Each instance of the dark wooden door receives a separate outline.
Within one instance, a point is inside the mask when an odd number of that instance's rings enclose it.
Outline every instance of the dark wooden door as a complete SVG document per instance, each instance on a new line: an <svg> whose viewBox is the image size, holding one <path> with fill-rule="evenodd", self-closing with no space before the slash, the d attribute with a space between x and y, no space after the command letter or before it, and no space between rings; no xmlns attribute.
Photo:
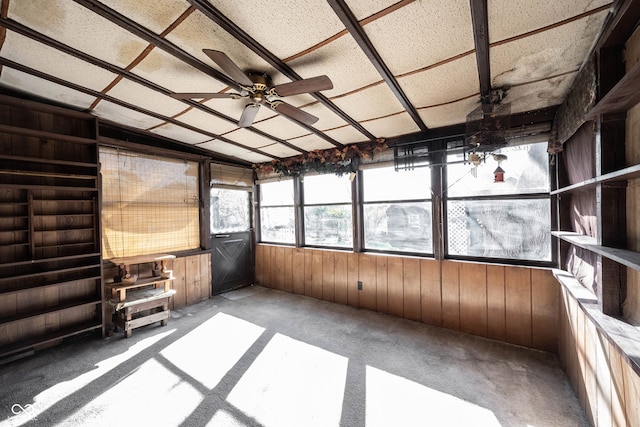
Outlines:
<svg viewBox="0 0 640 427"><path fill-rule="evenodd" d="M239 190L218 189L212 188L211 193L211 217L212 276L212 294L217 294L241 287L250 285L253 281L253 258L250 200L250 192Z"/></svg>

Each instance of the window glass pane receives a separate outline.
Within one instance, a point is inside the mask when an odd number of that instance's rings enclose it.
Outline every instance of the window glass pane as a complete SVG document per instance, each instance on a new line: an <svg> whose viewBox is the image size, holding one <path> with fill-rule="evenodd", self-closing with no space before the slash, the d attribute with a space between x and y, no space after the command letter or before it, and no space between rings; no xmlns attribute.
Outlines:
<svg viewBox="0 0 640 427"><path fill-rule="evenodd" d="M549 164L547 150L547 142L501 148L498 153L506 155L507 159L501 162L500 166L504 171L504 182L494 182L494 172L499 165L492 155L488 155L485 161L476 168L472 165L463 163L447 165L448 197L455 197L485 195L520 194L548 192L550 187L549 172ZM451 154L447 156L449 162L463 160L463 154Z"/></svg>
<svg viewBox="0 0 640 427"><path fill-rule="evenodd" d="M280 206L285 205L294 206L293 180L284 180L275 182L260 184L260 206Z"/></svg>
<svg viewBox="0 0 640 427"><path fill-rule="evenodd" d="M343 203L351 203L351 182L348 175L338 176L334 174L306 176L303 179L305 204Z"/></svg>
<svg viewBox="0 0 640 427"><path fill-rule="evenodd" d="M432 230L431 205L429 201L421 203L403 203L395 204L383 203L365 204L364 209L364 217L365 249L429 253L433 253L432 240Z"/></svg>
<svg viewBox="0 0 640 427"><path fill-rule="evenodd" d="M295 243L295 230L294 209L291 207L266 207L260 209L261 229L261 241L285 243Z"/></svg>
<svg viewBox="0 0 640 427"><path fill-rule="evenodd" d="M447 202L448 250L449 255L457 255L547 261L551 260L550 199L519 199L517 200L464 200Z"/></svg>
<svg viewBox="0 0 640 427"><path fill-rule="evenodd" d="M211 188L211 233L231 232L246 231L250 229L249 200L249 193L246 191L223 189Z"/></svg>
<svg viewBox="0 0 640 427"><path fill-rule="evenodd" d="M341 205L319 206L305 207L304 211L305 221L305 243L309 245L313 245L343 247L352 247L352 208L350 204L348 205Z"/></svg>
<svg viewBox="0 0 640 427"><path fill-rule="evenodd" d="M422 168L406 171L397 171L392 167L384 167L386 168L368 169L363 171L363 196L365 202L374 201L408 200L423 199L427 199L431 198L431 181L430 176L431 172L431 168Z"/></svg>

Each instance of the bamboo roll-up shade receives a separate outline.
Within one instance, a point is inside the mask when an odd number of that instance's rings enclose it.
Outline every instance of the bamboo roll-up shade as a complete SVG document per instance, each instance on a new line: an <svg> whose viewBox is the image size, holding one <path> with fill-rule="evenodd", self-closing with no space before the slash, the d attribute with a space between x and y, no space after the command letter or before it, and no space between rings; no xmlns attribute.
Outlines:
<svg viewBox="0 0 640 427"><path fill-rule="evenodd" d="M241 187L246 188L247 191L251 191L253 187L254 179L253 169L221 164L212 163L210 168L211 170L211 187Z"/></svg>
<svg viewBox="0 0 640 427"><path fill-rule="evenodd" d="M200 246L199 233L198 163L146 155L110 148L100 148L100 156L102 183L102 233L103 259L158 253L171 253L177 251L193 249Z"/></svg>

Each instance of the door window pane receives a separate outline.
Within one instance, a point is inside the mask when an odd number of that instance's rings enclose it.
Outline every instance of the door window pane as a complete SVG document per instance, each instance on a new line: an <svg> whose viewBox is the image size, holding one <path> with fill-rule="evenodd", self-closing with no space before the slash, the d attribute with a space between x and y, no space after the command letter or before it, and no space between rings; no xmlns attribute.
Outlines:
<svg viewBox="0 0 640 427"><path fill-rule="evenodd" d="M454 255L551 261L550 199L540 199L494 200L457 200L448 202L447 218L449 255Z"/></svg>
<svg viewBox="0 0 640 427"><path fill-rule="evenodd" d="M211 232L216 233L246 231L250 230L249 199L249 195L248 191L211 188Z"/></svg>

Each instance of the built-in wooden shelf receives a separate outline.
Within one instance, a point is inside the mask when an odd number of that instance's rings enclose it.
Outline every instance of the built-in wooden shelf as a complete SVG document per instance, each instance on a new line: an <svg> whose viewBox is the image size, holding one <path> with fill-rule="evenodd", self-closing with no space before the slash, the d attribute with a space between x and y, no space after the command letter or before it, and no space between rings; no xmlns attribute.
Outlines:
<svg viewBox="0 0 640 427"><path fill-rule="evenodd" d="M90 299L86 299L64 303L59 305L43 308L39 310L33 310L26 313L0 318L0 325L2 325L38 316L59 312L66 310L71 309L100 304L103 303L101 299L96 300L92 298Z"/></svg>
<svg viewBox="0 0 640 427"><path fill-rule="evenodd" d="M0 357L5 357L26 351L36 346L42 346L81 333L88 332L102 328L102 319L96 319L52 332L36 336L32 338L19 341L4 346L0 346Z"/></svg>
<svg viewBox="0 0 640 427"><path fill-rule="evenodd" d="M612 172L571 185L555 190L550 193L552 195L556 195L568 192L585 189L592 187L599 183L604 183L625 182L630 179L640 178L640 165L635 165Z"/></svg>
<svg viewBox="0 0 640 427"><path fill-rule="evenodd" d="M88 168L97 168L97 163L73 161L56 159L51 159L39 157L35 158L36 157L16 156L10 155L0 154L0 160L9 160L17 162L26 162L43 164L48 165L72 166Z"/></svg>
<svg viewBox="0 0 640 427"><path fill-rule="evenodd" d="M614 248L598 245L596 239L592 237L573 232L565 231L551 231L552 235L572 244L600 255L624 265L640 272L640 253L630 250Z"/></svg>
<svg viewBox="0 0 640 427"><path fill-rule="evenodd" d="M0 267L14 267L24 265L33 265L42 263L64 261L77 259L97 257L102 254L99 252L95 252L91 253L88 253L58 257L48 258L34 259L17 261L6 263L0 263Z"/></svg>
<svg viewBox="0 0 640 427"><path fill-rule="evenodd" d="M34 289L44 289L54 287L58 287L63 286L70 285L80 280L97 280L101 279L101 275L93 275L88 272L89 274L80 275L71 279L64 281L47 282L39 284L40 283L30 283L28 286L17 289L12 289L0 290L0 294L17 294L24 293L30 291Z"/></svg>
<svg viewBox="0 0 640 427"><path fill-rule="evenodd" d="M626 73L621 80L585 115L585 120L590 120L594 119L599 115L626 111L633 107L640 102L640 62L638 62L630 71Z"/></svg>

